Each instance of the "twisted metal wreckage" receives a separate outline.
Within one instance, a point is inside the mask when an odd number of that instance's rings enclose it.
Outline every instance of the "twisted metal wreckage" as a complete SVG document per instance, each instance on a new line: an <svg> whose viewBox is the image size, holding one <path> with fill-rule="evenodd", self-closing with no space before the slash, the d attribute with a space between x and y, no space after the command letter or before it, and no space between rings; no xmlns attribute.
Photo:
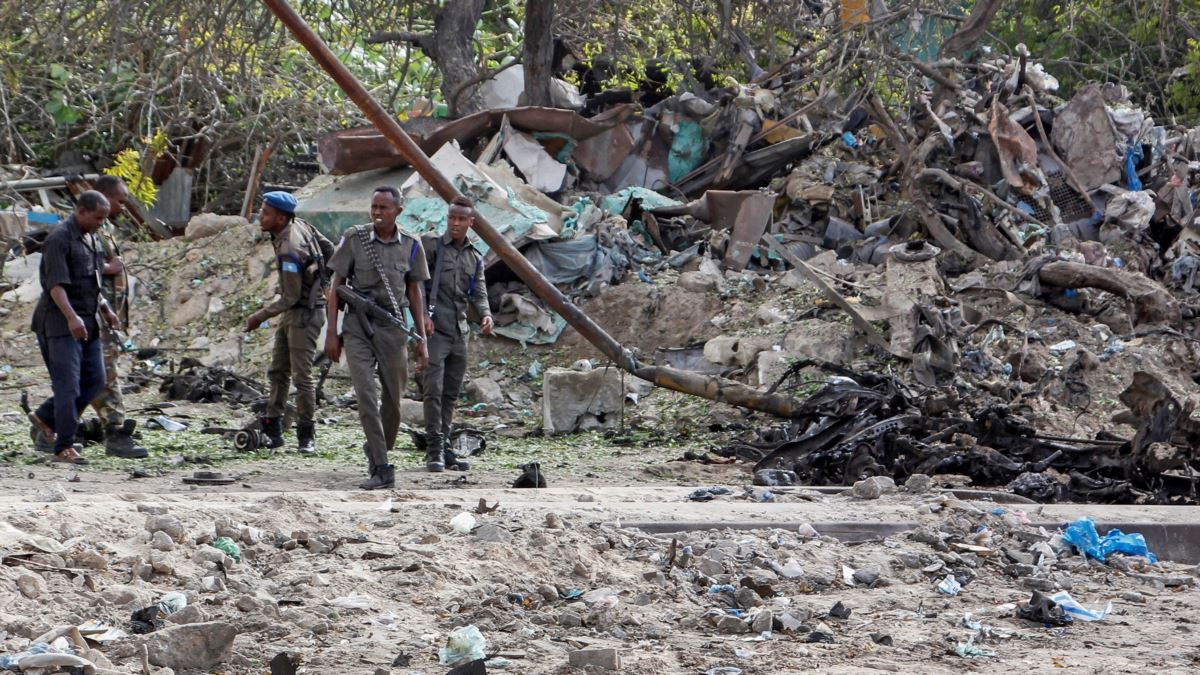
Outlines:
<svg viewBox="0 0 1200 675"><path fill-rule="evenodd" d="M912 64L937 85L932 100L920 101L918 126L928 133L920 143L910 139L876 96L866 96L855 129L872 120L899 155L887 175L844 162L804 164L776 186L792 206L762 238L759 256L785 260L851 318L876 355L911 365L919 392L890 375L808 360L793 364L777 383L764 392L731 379L642 362L578 308L481 215L474 230L498 258L558 315L622 369L657 386L788 419L784 432L758 444L734 443L721 452L756 462L755 469L793 472L783 480L811 484L848 484L870 475L964 474L979 486L1001 486L1041 502L1068 499L1103 502L1196 503L1200 424L1190 419L1195 403L1179 401L1154 375L1139 371L1120 399L1129 409L1120 420L1138 428L1132 439L1101 432L1094 440L1041 435L1004 401L974 402L960 399L952 380L972 352L960 352L959 342L980 329L1005 323L948 298L922 297L898 312L876 316L842 297L804 258L816 253L815 242L855 261L876 262L889 251L918 260L933 247L916 240L924 233L944 250L936 269L960 275L993 261L1018 260L1050 239L1067 247L1109 228L1129 242L1144 242L1154 235L1142 198L1096 191L1132 166L1110 150L1119 139L1110 129L1106 152L1080 151L1065 159L1055 152L1044 124L1055 116L1036 102L1030 82L1047 75L1027 69L1025 57L977 77L968 86L954 78L953 64ZM1073 312L1101 317L1099 310L1063 302L1063 289L1100 289L1128 303L1125 316L1099 318L1131 329L1150 326L1182 337L1195 313L1133 265L1096 265L1062 253L1030 259L1016 291ZM284 0L263 1L420 176L447 202L460 192ZM829 216L823 239L787 234L813 227L817 206L835 201L832 184L857 190L859 214L870 217L862 188L885 181L911 207L860 230ZM676 184L693 182L692 194L716 178L742 173L765 178L748 147L769 133L766 125L730 140L731 154L705 163ZM1071 134L1069 119L1094 120L1107 94L1090 87L1072 102L1051 134ZM814 367L835 375L804 401L780 391L801 370ZM769 147L773 172L813 150L813 138L785 137L783 143ZM1196 237L1181 237L1169 254L1183 273L1200 258ZM1170 204L1176 234L1192 223L1191 207L1169 192L1158 196ZM645 211L664 217L705 208L709 193L690 205ZM1029 107L1010 115L1002 101L1015 101L1026 90ZM748 261L757 241L729 242ZM986 128L982 136L973 126L955 132L947 122L955 119ZM1010 190L1007 199L984 187L1004 181ZM891 341L875 327L878 319L891 320ZM1025 128L1037 126L1040 144Z"/></svg>

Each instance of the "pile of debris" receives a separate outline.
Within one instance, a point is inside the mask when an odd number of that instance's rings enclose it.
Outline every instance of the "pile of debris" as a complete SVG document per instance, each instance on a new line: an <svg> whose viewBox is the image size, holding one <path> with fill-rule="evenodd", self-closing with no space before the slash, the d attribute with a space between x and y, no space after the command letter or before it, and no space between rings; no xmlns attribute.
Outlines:
<svg viewBox="0 0 1200 675"><path fill-rule="evenodd" d="M928 659L1000 659L1009 667L1029 667L1055 660L1143 658L1101 636L1119 626L1123 641L1151 640L1167 662L1194 660L1193 644L1168 628L1196 607L1196 567L1157 560L1139 534L1097 535L1093 522L1081 517L1064 530L1037 528L1021 510L921 491L914 480L908 493L888 495L871 506L918 514L919 529L878 540L845 543L807 524L792 529L720 530L657 535L609 524L613 503L580 505L572 495L540 493L534 501L474 508L452 496L446 504L425 495L392 503L236 494L130 503L124 496L88 495L88 510L69 501L39 505L37 518L10 509L0 527L0 669L77 668L96 673L241 672L273 672L375 670L440 672L468 661L487 659L486 671L561 672L567 664L610 670L730 673L742 667L777 673L813 664L860 666L872 655L901 668L922 668ZM720 498L719 508L804 499L810 508L842 513L858 510L852 497L758 489Z"/></svg>

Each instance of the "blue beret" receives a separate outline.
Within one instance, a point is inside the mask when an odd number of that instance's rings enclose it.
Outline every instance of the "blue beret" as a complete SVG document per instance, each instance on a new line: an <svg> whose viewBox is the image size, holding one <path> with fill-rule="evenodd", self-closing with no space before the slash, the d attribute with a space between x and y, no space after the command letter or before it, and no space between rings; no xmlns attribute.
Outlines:
<svg viewBox="0 0 1200 675"><path fill-rule="evenodd" d="M285 213L294 215L297 205L297 200L292 194L281 191L273 191L264 194L264 203L276 209Z"/></svg>

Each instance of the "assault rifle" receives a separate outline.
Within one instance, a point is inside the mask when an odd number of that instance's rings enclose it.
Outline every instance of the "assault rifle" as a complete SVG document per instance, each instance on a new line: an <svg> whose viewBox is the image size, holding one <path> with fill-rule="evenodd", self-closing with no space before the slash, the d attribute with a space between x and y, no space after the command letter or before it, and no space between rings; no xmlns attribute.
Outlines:
<svg viewBox="0 0 1200 675"><path fill-rule="evenodd" d="M344 284L337 287L335 292L339 300L349 307L354 309L356 314L363 320L363 326L369 336L373 335L374 329L370 322L377 321L399 328L410 338L418 342L424 342L424 338L409 328L402 318L397 317L374 302L370 297Z"/></svg>

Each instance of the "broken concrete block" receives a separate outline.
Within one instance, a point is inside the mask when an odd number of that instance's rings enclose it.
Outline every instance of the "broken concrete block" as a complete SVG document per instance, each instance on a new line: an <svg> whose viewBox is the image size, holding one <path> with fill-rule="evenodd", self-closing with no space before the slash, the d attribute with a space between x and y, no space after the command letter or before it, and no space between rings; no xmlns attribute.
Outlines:
<svg viewBox="0 0 1200 675"><path fill-rule="evenodd" d="M570 433L578 430L600 428L615 428L618 424L626 393L619 368L608 367L585 372L556 368L547 369L543 381L543 429L548 434Z"/></svg>
<svg viewBox="0 0 1200 675"><path fill-rule="evenodd" d="M722 336L708 340L704 347L704 358L710 362L722 365L747 367L754 363L761 352L773 349L779 342L778 338L771 336L751 336L743 337Z"/></svg>
<svg viewBox="0 0 1200 675"><path fill-rule="evenodd" d="M402 423L422 429L424 428L424 407L421 401L414 400L405 398L400 401L400 415Z"/></svg>
<svg viewBox="0 0 1200 675"><path fill-rule="evenodd" d="M184 239L188 241L193 241L217 235L237 227L249 227L249 222L240 216L219 215L211 213L202 213L194 216L189 220L185 230Z"/></svg>
<svg viewBox="0 0 1200 675"><path fill-rule="evenodd" d="M491 523L486 523L475 530L475 536L479 539L483 541L499 543L508 543L512 541L512 535L507 529Z"/></svg>
<svg viewBox="0 0 1200 675"><path fill-rule="evenodd" d="M793 354L795 358L805 358L840 363L853 359L856 350L854 330L852 326L815 319L809 319L793 323L792 328L783 339L781 343L782 350Z"/></svg>
<svg viewBox="0 0 1200 675"><path fill-rule="evenodd" d="M473 379L467 383L465 389L470 398L474 402L498 406L504 403L504 396L501 388L499 384L493 380L485 377Z"/></svg>
<svg viewBox="0 0 1200 675"><path fill-rule="evenodd" d="M704 358L708 361L715 364L730 366L734 365L736 362L737 347L739 338L731 336L720 336L707 341L704 346Z"/></svg>
<svg viewBox="0 0 1200 675"><path fill-rule="evenodd" d="M569 652L569 665L574 668L592 667L607 670L620 670L622 666L622 661L619 651L614 648L587 648Z"/></svg>
<svg viewBox="0 0 1200 675"><path fill-rule="evenodd" d="M148 650L148 659L151 664L176 670L208 670L224 662L230 657L234 638L238 632L233 625L223 622L209 622L171 626L162 629L150 635L145 643Z"/></svg>
<svg viewBox="0 0 1200 675"><path fill-rule="evenodd" d="M681 288L688 291L699 293L717 292L721 282L721 277L713 277L698 271L685 271L680 274L676 283Z"/></svg>
<svg viewBox="0 0 1200 675"><path fill-rule="evenodd" d="M31 599L36 599L45 593L46 588L45 583L41 576L33 573L22 573L16 580L16 585L20 593L25 597Z"/></svg>
<svg viewBox="0 0 1200 675"><path fill-rule="evenodd" d="M851 495L857 498L870 500L877 499L882 495L896 492L897 488L894 480L889 477L883 476L872 476L872 477L856 482L851 489Z"/></svg>

